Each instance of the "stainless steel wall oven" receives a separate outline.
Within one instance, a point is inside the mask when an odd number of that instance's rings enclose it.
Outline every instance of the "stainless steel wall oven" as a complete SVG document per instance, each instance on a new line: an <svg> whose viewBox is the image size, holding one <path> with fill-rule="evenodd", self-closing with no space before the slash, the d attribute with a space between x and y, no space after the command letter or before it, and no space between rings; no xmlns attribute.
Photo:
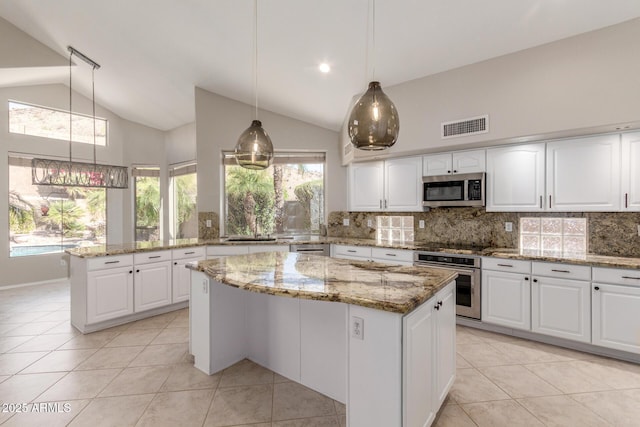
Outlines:
<svg viewBox="0 0 640 427"><path fill-rule="evenodd" d="M480 319L481 311L480 305L481 297L481 261L480 257L468 255L458 255L435 252L430 252L416 251L414 254L414 265L438 268L445 268L455 270L458 274L456 281L456 314L460 316L471 317L469 318Z"/></svg>

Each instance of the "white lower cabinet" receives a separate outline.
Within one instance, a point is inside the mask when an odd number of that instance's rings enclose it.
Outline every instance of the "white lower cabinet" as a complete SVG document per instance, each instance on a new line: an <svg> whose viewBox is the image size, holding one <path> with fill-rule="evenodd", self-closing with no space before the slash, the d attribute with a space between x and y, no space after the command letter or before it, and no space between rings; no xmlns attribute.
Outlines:
<svg viewBox="0 0 640 427"><path fill-rule="evenodd" d="M455 343L455 304L454 283L448 285L427 302L403 319L403 396L403 427L421 427L431 425L440 406L446 397L455 379L456 348Z"/></svg>
<svg viewBox="0 0 640 427"><path fill-rule="evenodd" d="M171 261L160 261L160 262L138 265L135 266L134 302L134 310L138 312L171 304L172 300L172 274Z"/></svg>
<svg viewBox="0 0 640 427"><path fill-rule="evenodd" d="M483 322L519 329L531 330L531 297L530 274L530 262L511 260L503 260L495 258L483 258L481 304L481 318ZM496 268L491 271L487 268Z"/></svg>
<svg viewBox="0 0 640 427"><path fill-rule="evenodd" d="M636 270L610 269L606 268L593 268L592 298L592 343L600 346L640 354L640 271Z"/></svg>
<svg viewBox="0 0 640 427"><path fill-rule="evenodd" d="M132 266L126 266L90 271L87 273L86 292L86 323L95 323L112 319L127 315L132 314L134 310L134 280Z"/></svg>
<svg viewBox="0 0 640 427"><path fill-rule="evenodd" d="M591 309L590 282L575 280L562 279L534 276L531 290L532 310L532 331L544 334L578 341L591 342Z"/></svg>

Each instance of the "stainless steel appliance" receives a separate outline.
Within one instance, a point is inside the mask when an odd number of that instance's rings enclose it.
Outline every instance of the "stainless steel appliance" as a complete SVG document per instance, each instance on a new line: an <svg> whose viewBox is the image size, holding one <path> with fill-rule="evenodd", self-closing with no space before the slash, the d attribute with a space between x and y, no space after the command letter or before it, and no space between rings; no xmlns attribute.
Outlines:
<svg viewBox="0 0 640 427"><path fill-rule="evenodd" d="M330 245L323 243L313 243L311 244L290 244L290 252L297 252L313 254L325 256L330 256Z"/></svg>
<svg viewBox="0 0 640 427"><path fill-rule="evenodd" d="M433 176L427 176L423 177L423 206L430 207L465 206L485 206L485 173L474 173L470 174L441 175Z"/></svg>
<svg viewBox="0 0 640 427"><path fill-rule="evenodd" d="M456 281L456 314L462 316L479 319L481 314L480 308L481 288L481 260L479 256L449 254L437 252L432 252L416 251L414 254L414 265L419 266L425 266L437 268L445 268L455 270L458 274Z"/></svg>

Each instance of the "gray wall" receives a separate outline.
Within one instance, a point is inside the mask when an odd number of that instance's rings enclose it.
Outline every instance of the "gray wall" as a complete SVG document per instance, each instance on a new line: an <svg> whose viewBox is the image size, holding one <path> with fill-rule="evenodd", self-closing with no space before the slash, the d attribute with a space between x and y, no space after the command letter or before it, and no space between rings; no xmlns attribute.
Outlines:
<svg viewBox="0 0 640 427"><path fill-rule="evenodd" d="M233 150L239 136L250 124L253 117L253 106L229 99L196 87L195 97L196 107L196 130L198 169L198 212L216 212L222 215L223 203L221 188L222 182L221 154L223 150ZM346 168L341 166L338 148L338 133L294 119L267 111L261 110L258 116L272 140L275 150L309 150L326 151L326 189L327 211L344 208L346 204Z"/></svg>
<svg viewBox="0 0 640 427"><path fill-rule="evenodd" d="M397 85L383 88L397 106L400 116L401 128L398 142L384 156L464 148L474 146L535 139L612 131L616 124L632 123L637 127L640 123L640 111L637 106L640 88L640 18L610 27ZM477 116L490 114L490 133L445 140L440 138L440 123ZM356 158L366 158L366 153L358 152Z"/></svg>

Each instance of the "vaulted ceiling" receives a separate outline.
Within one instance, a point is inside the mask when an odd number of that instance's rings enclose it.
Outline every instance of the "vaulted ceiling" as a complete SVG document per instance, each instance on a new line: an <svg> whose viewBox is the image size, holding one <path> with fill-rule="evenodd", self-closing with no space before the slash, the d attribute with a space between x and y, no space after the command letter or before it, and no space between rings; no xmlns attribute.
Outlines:
<svg viewBox="0 0 640 427"><path fill-rule="evenodd" d="M385 87L619 23L640 16L640 0L376 0L375 52L368 23L371 15L370 0L260 0L258 4L258 90L259 107L332 129L339 129L353 96L364 89L373 76ZM67 53L66 46L72 45L102 65L96 76L96 94L98 102L124 118L165 131L195 120L194 86L250 104L254 102L254 29L253 0L2 0L0 4L0 16L64 57ZM2 70L0 84L14 85L68 82L68 76L59 68L30 73ZM89 95L90 72L78 72L77 88ZM332 66L326 75L317 70L322 61Z"/></svg>

